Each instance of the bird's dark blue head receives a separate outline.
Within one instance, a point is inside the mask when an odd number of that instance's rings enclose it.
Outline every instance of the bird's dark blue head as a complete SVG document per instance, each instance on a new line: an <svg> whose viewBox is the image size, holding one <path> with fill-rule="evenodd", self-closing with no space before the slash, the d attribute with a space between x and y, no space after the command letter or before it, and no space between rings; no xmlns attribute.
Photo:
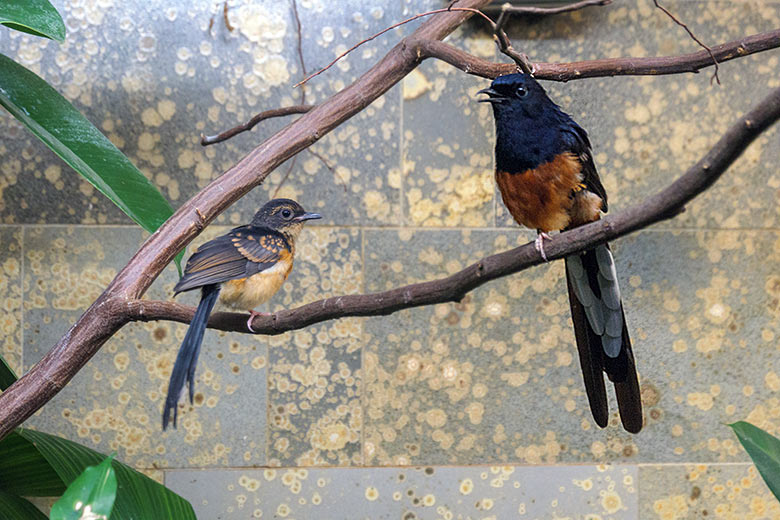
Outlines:
<svg viewBox="0 0 780 520"><path fill-rule="evenodd" d="M543 87L530 75L517 73L498 77L492 82L491 86L478 92L489 96L478 101L491 103L496 125L496 168L509 173L518 173L551 161L559 154L565 150L564 133L572 125L576 125L548 96Z"/></svg>

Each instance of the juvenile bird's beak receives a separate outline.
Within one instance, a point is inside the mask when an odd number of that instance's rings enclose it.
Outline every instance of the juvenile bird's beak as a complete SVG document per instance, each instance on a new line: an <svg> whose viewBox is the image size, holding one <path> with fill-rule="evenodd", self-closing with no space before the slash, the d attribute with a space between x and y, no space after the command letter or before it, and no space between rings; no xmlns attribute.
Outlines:
<svg viewBox="0 0 780 520"><path fill-rule="evenodd" d="M480 102L497 103L502 103L507 98L492 88L486 88L477 92L477 94L485 94L489 96L488 98L481 98L476 101Z"/></svg>
<svg viewBox="0 0 780 520"><path fill-rule="evenodd" d="M294 218L293 220L298 222L303 221L316 219L320 219L322 218L320 214L316 213L307 212Z"/></svg>

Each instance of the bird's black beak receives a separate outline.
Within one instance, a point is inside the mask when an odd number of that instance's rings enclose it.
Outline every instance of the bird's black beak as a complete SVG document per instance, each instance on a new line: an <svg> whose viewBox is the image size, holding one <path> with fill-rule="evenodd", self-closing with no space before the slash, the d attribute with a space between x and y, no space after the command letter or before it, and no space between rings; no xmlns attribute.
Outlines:
<svg viewBox="0 0 780 520"><path fill-rule="evenodd" d="M321 215L317 213L307 212L303 214L295 217L293 220L299 222L308 220L321 219L322 217Z"/></svg>
<svg viewBox="0 0 780 520"><path fill-rule="evenodd" d="M497 91L492 88L486 88L477 92L477 94L485 94L489 96L488 98L481 98L477 100L478 102L499 103L503 103L507 98Z"/></svg>

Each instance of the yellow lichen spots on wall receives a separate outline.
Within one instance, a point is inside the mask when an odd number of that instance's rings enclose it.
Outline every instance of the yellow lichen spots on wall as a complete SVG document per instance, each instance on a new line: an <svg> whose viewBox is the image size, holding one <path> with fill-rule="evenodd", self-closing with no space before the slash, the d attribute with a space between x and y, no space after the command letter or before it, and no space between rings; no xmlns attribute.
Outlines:
<svg viewBox="0 0 780 520"><path fill-rule="evenodd" d="M365 489L364 495L366 499L366 500L373 501L377 500L379 497L379 492L377 488L373 486L370 486Z"/></svg>
<svg viewBox="0 0 780 520"><path fill-rule="evenodd" d="M604 491L604 490L600 492L601 500L601 505L604 510L609 514L614 514L621 510L628 509L623 505L622 498L618 494L613 491Z"/></svg>
<svg viewBox="0 0 780 520"><path fill-rule="evenodd" d="M682 520L686 518L689 510L687 500L685 495L673 495L665 498L656 500L653 505L653 509L660 520Z"/></svg>
<svg viewBox="0 0 780 520"><path fill-rule="evenodd" d="M712 394L703 392L692 392L687 394L687 405L699 408L700 410L707 411L712 409L714 403Z"/></svg>
<svg viewBox="0 0 780 520"><path fill-rule="evenodd" d="M405 77L402 84L403 88L403 99L407 101L415 99L429 91L432 85L425 75L419 69L415 69Z"/></svg>
<svg viewBox="0 0 780 520"><path fill-rule="evenodd" d="M776 392L780 391L780 377L775 371L770 371L765 375L764 380L765 384L771 391Z"/></svg>
<svg viewBox="0 0 780 520"><path fill-rule="evenodd" d="M376 190L367 190L363 195L362 201L365 214L369 219L385 220L389 217L392 207L384 193Z"/></svg>
<svg viewBox="0 0 780 520"><path fill-rule="evenodd" d="M518 387L524 385L528 380L530 375L529 372L523 371L525 372L508 372L500 374L500 379L505 382L510 386L514 387Z"/></svg>

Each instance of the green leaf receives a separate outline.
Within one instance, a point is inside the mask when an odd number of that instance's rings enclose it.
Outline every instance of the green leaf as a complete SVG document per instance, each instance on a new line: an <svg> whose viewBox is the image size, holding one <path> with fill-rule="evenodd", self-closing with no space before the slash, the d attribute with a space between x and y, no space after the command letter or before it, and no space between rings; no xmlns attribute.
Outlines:
<svg viewBox="0 0 780 520"><path fill-rule="evenodd" d="M154 232L173 212L172 207L155 186L132 164L128 158L62 96L37 75L0 53L0 103L61 158L105 195L126 214L147 231ZM179 269L183 251L175 258Z"/></svg>
<svg viewBox="0 0 780 520"><path fill-rule="evenodd" d="M8 365L1 355L0 358L0 391L4 391L6 389L18 379L16 375L9 365Z"/></svg>
<svg viewBox="0 0 780 520"><path fill-rule="evenodd" d="M171 518L181 520L196 519L193 509L187 501L158 483L126 465L112 460L112 467L116 473L117 489L111 520L124 520L154 518ZM106 456L71 441L37 431L18 428L17 432L25 439L32 443L65 483L72 483L86 467L100 463Z"/></svg>
<svg viewBox="0 0 780 520"><path fill-rule="evenodd" d="M729 425L734 431L772 493L780 501L780 440L759 428L747 422L740 421Z"/></svg>
<svg viewBox="0 0 780 520"><path fill-rule="evenodd" d="M27 496L59 496L66 490L63 481L48 462L31 442L20 435L17 430L11 433L0 442L0 490L16 495Z"/></svg>
<svg viewBox="0 0 780 520"><path fill-rule="evenodd" d="M66 34L65 26L59 12L46 0L3 0L0 4L0 23L10 28L30 34L48 38L63 42Z"/></svg>
<svg viewBox="0 0 780 520"><path fill-rule="evenodd" d="M78 520L84 516L96 520L107 520L111 514L117 491L117 482L114 470L111 465L113 454L97 466L87 467L76 480L71 483L63 495L52 507L50 515L50 520Z"/></svg>
<svg viewBox="0 0 780 520"><path fill-rule="evenodd" d="M0 517L4 520L46 520L46 516L32 504L28 501L24 499L4 492L0 489Z"/></svg>

